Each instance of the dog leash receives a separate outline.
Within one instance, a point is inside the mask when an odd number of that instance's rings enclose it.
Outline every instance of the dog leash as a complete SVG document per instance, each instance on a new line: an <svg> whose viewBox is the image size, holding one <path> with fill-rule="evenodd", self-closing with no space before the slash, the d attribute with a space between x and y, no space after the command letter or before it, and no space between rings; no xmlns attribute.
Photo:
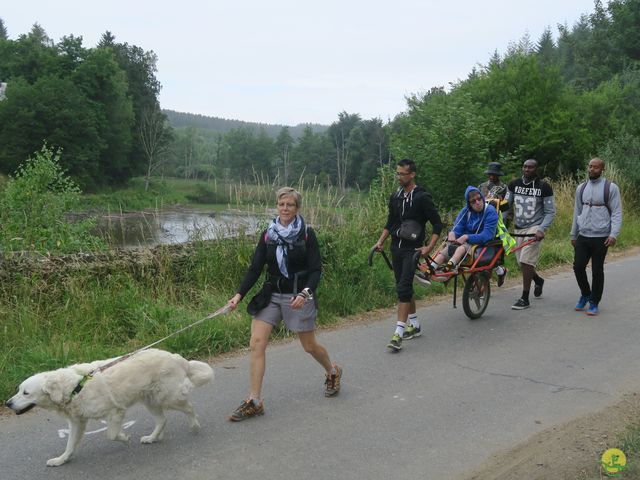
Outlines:
<svg viewBox="0 0 640 480"><path fill-rule="evenodd" d="M168 335L161 339L127 354L123 355L100 367L95 369L88 374L84 375L78 384L71 393L71 398L80 392L88 380L90 380L95 374L100 373L109 368L129 358L134 355L150 348L201 323L205 321L228 312L231 306L227 304L219 309L203 318L192 323Z"/></svg>
<svg viewBox="0 0 640 480"><path fill-rule="evenodd" d="M230 306L228 304L203 318L172 333L163 338L141 348L117 358L107 364L100 367L91 372L88 376L92 376L96 373L99 373L124 360L134 355L150 348L164 341L205 321L225 313L229 310Z"/></svg>

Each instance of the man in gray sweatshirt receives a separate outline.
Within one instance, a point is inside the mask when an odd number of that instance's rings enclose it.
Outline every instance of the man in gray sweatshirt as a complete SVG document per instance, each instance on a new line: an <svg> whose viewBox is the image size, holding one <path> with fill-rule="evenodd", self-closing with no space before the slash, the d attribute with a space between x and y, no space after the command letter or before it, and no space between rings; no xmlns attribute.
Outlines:
<svg viewBox="0 0 640 480"><path fill-rule="evenodd" d="M608 248L616 244L616 239L620 232L622 221L622 204L619 189L617 185L605 179L602 175L605 169L605 162L598 158L592 158L588 165L588 181L579 185L576 194L571 234L571 242L574 248L574 261L573 268L581 295L575 307L577 311L584 310L588 302L587 315L598 315L600 302L604 286L604 263ZM592 287L589 283L586 270L589 260L591 260L592 280Z"/></svg>

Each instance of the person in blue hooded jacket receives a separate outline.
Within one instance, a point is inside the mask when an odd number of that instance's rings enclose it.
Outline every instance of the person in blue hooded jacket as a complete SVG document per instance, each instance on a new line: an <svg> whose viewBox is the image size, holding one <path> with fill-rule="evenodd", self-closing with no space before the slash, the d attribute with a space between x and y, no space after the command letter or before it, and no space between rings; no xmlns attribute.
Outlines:
<svg viewBox="0 0 640 480"><path fill-rule="evenodd" d="M470 250L473 245L480 245L490 242L495 238L498 221L498 213L494 206L485 202L485 198L479 189L473 186L468 186L465 192L466 204L458 214L453 228L447 236L448 245L437 254L431 266L434 271L448 260L443 269L449 271L454 269Z"/></svg>

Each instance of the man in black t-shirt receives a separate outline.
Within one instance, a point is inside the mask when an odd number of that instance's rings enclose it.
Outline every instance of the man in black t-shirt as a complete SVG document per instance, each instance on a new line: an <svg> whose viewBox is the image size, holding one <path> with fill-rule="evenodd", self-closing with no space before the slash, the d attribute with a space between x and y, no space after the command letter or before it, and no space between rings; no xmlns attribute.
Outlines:
<svg viewBox="0 0 640 480"><path fill-rule="evenodd" d="M545 236L545 232L551 224L556 213L552 188L549 184L537 176L538 162L533 159L528 159L523 164L522 170L523 174L521 178L509 182L506 199L510 207L513 206L514 235L517 240L517 246L534 238L538 241L516 251L516 257L523 273L523 289L522 296L513 304L512 309L521 310L530 307L529 294L531 282L535 282L534 297L541 297L544 281L535 270L540 254L541 241Z"/></svg>
<svg viewBox="0 0 640 480"><path fill-rule="evenodd" d="M416 251L420 250L423 257L429 254L435 246L442 228L442 223L429 192L415 183L416 169L415 162L409 159L403 159L396 165L396 174L400 187L389 199L387 222L374 248L380 252L387 237L392 236L391 250L398 302L396 329L387 347L393 351L399 351L402 347L402 341L421 336L421 330L416 313L415 301L413 297L413 282L416 266L413 260ZM432 224L432 234L427 245L424 245L426 234L426 221Z"/></svg>

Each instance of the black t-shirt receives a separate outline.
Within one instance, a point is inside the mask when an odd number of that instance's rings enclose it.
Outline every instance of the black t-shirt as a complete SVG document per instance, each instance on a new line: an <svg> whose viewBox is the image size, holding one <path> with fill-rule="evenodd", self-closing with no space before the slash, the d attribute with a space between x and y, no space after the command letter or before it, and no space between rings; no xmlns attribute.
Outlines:
<svg viewBox="0 0 640 480"><path fill-rule="evenodd" d="M526 183L521 178L511 181L508 186L508 190L506 198L509 204L514 206L514 214L513 216L515 227L519 229L524 229L540 225L540 229L544 231L549 227L555 215L555 207L552 187L546 182L537 177Z"/></svg>
<svg viewBox="0 0 640 480"><path fill-rule="evenodd" d="M423 246L426 236L426 222L431 223L433 234L440 234L443 227L441 220L430 193L422 187L416 186L411 192L407 193L401 188L390 196L388 207L389 211L387 221L385 227L391 234L392 238L392 247L405 248L417 248ZM403 220L407 219L416 221L422 226L422 230L419 236L416 240L408 240L397 238L397 232Z"/></svg>

